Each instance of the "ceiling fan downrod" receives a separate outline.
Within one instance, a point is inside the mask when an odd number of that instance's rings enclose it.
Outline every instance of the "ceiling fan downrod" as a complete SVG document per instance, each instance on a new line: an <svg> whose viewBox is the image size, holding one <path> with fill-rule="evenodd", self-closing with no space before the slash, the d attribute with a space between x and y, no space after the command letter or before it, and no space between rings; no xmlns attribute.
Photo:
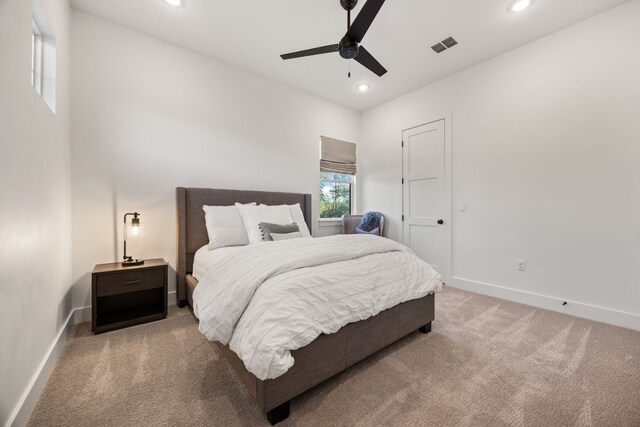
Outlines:
<svg viewBox="0 0 640 427"><path fill-rule="evenodd" d="M341 4L343 8L347 10L347 32L348 32L351 26L351 11L357 4L357 0L341 0ZM348 78L351 78L350 66L351 62L352 61L348 60Z"/></svg>
<svg viewBox="0 0 640 427"><path fill-rule="evenodd" d="M351 25L351 10L353 10L357 4L357 0L340 0L340 3L343 8L347 11L347 31L350 29Z"/></svg>

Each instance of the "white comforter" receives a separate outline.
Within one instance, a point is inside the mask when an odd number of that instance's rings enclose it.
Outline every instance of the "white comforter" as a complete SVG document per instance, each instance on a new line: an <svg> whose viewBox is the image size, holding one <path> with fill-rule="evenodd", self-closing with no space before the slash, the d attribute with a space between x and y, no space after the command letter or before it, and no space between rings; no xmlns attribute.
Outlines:
<svg viewBox="0 0 640 427"><path fill-rule="evenodd" d="M441 288L440 275L429 265L414 255L410 249L389 239L364 235L341 235L314 239L298 239L252 244L226 256L218 258L205 278L200 281L193 294L194 312L199 320L199 330L210 340L227 344L243 361L247 369L260 379L275 378L285 373L294 363L291 351L308 344L322 333L331 334L349 323L365 319L403 302L424 296Z"/></svg>

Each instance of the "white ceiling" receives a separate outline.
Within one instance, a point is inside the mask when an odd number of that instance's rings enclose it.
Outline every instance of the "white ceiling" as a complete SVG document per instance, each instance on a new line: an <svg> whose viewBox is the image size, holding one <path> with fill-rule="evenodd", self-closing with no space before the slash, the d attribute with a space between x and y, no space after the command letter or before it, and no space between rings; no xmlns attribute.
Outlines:
<svg viewBox="0 0 640 427"><path fill-rule="evenodd" d="M530 8L518 15L509 11L512 0L391 0L386 2L363 41L363 45L389 70L381 79L353 61L351 65L352 77L347 79L348 62L336 53L286 61L281 60L279 54L330 44L337 43L346 31L346 12L339 6L339 0L185 0L185 6L178 8L170 7L162 0L71 0L74 7L163 40L357 110L362 111L493 57L625 2L627 0L536 0ZM451 35L461 44L437 56L430 48L432 44ZM356 86L364 81L372 88L366 93L357 92ZM361 0L355 15L365 1Z"/></svg>

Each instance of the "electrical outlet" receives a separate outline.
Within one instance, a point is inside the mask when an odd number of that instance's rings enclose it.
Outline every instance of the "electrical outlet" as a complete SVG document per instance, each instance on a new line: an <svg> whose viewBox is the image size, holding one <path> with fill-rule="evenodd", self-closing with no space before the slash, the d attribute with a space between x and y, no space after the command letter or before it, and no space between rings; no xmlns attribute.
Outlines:
<svg viewBox="0 0 640 427"><path fill-rule="evenodd" d="M526 260L520 259L518 259L517 262L517 270L522 272L526 271L527 265Z"/></svg>

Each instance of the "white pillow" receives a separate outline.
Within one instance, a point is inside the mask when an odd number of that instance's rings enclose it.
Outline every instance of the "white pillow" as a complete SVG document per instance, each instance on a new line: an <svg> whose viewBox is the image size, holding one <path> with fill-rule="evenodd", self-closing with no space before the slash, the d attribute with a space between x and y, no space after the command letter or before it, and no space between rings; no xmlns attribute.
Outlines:
<svg viewBox="0 0 640 427"><path fill-rule="evenodd" d="M310 233L302 212L299 203L292 205L285 205L289 208L292 221L298 224L301 237L306 238L312 237ZM260 206L269 206L267 205L261 204Z"/></svg>
<svg viewBox="0 0 640 427"><path fill-rule="evenodd" d="M236 202L236 206L243 220L247 235L250 243L256 243L262 241L262 234L259 225L262 222L277 224L292 224L292 220L289 208L285 205L276 206L258 205L260 206L250 205L242 205Z"/></svg>
<svg viewBox="0 0 640 427"><path fill-rule="evenodd" d="M205 213L205 221L209 239L208 250L212 250L223 247L232 246L240 246L249 244L249 241L243 220L237 207L235 206L208 206L204 205L203 209ZM255 203L250 204L255 206Z"/></svg>
<svg viewBox="0 0 640 427"><path fill-rule="evenodd" d="M299 202L298 204L292 205L288 205L292 221L298 224L301 237L306 238L311 237L308 226L305 221L304 216L301 210Z"/></svg>
<svg viewBox="0 0 640 427"><path fill-rule="evenodd" d="M288 240L292 239L301 238L301 233L299 232L293 232L289 233L271 233L271 236L274 242L275 241Z"/></svg>

